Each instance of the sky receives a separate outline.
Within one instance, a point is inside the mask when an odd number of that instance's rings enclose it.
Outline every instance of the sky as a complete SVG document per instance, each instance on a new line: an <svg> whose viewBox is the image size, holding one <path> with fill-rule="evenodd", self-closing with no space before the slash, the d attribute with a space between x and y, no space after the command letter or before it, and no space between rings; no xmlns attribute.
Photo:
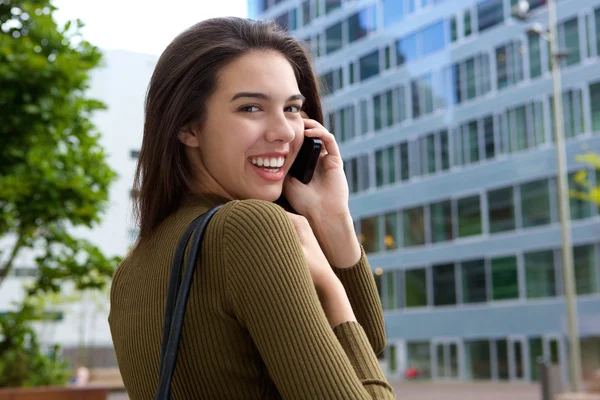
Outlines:
<svg viewBox="0 0 600 400"><path fill-rule="evenodd" d="M247 0L92 0L56 0L52 3L58 8L55 16L58 23L63 24L68 20L81 19L86 25L83 31L84 38L91 43L105 50L122 49L147 54L160 55L165 48L179 33L195 23L208 18L223 16L232 16L247 17Z"/></svg>

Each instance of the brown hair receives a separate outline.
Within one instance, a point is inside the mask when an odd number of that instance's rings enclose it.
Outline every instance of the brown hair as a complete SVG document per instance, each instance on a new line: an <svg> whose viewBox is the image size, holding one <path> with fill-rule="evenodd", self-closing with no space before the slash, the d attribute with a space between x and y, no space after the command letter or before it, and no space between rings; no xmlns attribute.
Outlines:
<svg viewBox="0 0 600 400"><path fill-rule="evenodd" d="M170 214L177 209L184 194L191 190L193 174L183 151L183 145L178 139L178 135L184 127L202 124L205 114L205 104L216 88L219 71L236 59L252 50L274 50L286 57L294 71L300 91L307 98L303 109L309 117L323 123L323 118L319 90L309 55L298 42L272 22L229 17L209 19L195 25L178 35L165 50L159 59L151 79L146 96L143 140L134 181L134 191L137 195L134 209L140 228L140 240L145 237Z"/></svg>

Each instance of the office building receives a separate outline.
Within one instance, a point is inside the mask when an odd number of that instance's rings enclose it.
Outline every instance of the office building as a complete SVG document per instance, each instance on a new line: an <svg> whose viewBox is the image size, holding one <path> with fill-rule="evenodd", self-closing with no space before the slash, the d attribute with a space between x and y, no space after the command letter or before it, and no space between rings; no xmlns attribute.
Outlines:
<svg viewBox="0 0 600 400"><path fill-rule="evenodd" d="M526 32L535 21L547 26L547 11L544 0L530 0L531 18L525 23L510 16L516 0L249 0L250 17L274 20L308 45L324 88L325 124L338 137L351 193L350 206L360 240L368 254L380 292L386 320L388 345L380 359L389 377L441 380L529 381L538 379L537 359L542 356L560 365L564 379L567 375L566 309L563 295L551 84L548 43L541 37ZM600 152L600 0L561 0L557 2L559 43L565 51L562 74L566 146L571 191L585 191L585 186L600 183L600 174L575 158L588 151ZM595 204L575 197L570 198L575 272L584 377L600 367L600 213Z"/></svg>

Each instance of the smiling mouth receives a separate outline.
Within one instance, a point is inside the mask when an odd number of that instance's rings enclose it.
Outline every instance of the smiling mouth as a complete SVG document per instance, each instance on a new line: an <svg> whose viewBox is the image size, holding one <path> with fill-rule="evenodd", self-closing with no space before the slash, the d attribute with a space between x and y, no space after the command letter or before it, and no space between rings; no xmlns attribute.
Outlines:
<svg viewBox="0 0 600 400"><path fill-rule="evenodd" d="M253 165L265 171L273 173L279 172L283 166L285 162L286 157L280 157L252 157L248 159Z"/></svg>

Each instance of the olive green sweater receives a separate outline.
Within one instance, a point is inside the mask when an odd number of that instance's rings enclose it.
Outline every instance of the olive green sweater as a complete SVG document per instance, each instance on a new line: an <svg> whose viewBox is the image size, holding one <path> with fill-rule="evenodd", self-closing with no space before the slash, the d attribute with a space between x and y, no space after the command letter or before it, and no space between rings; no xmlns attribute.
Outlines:
<svg viewBox="0 0 600 400"><path fill-rule="evenodd" d="M333 268L346 290L358 322L346 322L331 328L321 306L293 225L282 208L272 203L256 200L230 201L216 213L207 228L187 308L172 389L174 399L376 399L395 399L393 389L387 382L376 357L385 347L385 331L381 306L372 274L364 254L356 265L348 269ZM180 236L192 220L223 199L215 197L190 198L127 256L115 273L111 291L110 326L119 366L127 392L132 400L151 399L156 391L164 310L171 262Z"/></svg>

